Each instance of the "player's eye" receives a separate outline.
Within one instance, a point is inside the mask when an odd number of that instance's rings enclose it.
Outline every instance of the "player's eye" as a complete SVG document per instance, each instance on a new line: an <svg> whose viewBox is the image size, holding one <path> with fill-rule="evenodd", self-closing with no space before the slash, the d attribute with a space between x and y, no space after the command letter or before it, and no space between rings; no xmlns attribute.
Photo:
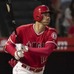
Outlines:
<svg viewBox="0 0 74 74"><path fill-rule="evenodd" d="M43 13L43 16L50 17L50 14L48 13Z"/></svg>

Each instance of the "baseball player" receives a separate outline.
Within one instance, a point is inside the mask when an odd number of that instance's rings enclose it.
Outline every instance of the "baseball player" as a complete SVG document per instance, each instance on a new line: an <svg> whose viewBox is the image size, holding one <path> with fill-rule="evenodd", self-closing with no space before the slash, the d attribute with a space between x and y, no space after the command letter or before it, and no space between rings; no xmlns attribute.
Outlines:
<svg viewBox="0 0 74 74"><path fill-rule="evenodd" d="M13 68L13 74L43 74L43 73L45 66L48 56L52 53L55 48L56 50L57 44L57 33L55 29L53 28L48 27L48 26L50 22L50 12L51 12L49 8L45 5L40 5L34 9L33 14L33 18L34 16L35 23L28 24L22 25L18 27L17 28L16 30L18 35L16 35L15 32L12 33L8 39L8 41L6 43L5 48L7 52L11 54L11 55L15 57L15 58L18 62L17 63ZM18 36L18 41L16 38Z"/></svg>

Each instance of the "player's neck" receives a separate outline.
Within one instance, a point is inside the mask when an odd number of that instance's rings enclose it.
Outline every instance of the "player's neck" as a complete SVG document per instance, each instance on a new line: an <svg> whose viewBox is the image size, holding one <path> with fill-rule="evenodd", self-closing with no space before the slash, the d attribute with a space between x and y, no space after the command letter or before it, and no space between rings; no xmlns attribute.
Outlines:
<svg viewBox="0 0 74 74"><path fill-rule="evenodd" d="M35 32L39 34L40 33L44 31L45 29L45 28L41 23L37 22L36 22L34 26L34 28Z"/></svg>

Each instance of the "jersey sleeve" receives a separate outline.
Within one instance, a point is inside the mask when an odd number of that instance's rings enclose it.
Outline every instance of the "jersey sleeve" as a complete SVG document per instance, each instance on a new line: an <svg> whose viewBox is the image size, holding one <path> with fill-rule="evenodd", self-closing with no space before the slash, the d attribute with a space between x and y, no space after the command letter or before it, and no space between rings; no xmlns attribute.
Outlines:
<svg viewBox="0 0 74 74"><path fill-rule="evenodd" d="M5 50L13 56L14 56L14 54L16 50L15 45L18 41L20 39L17 39L17 36L14 31L9 37L7 41L5 46ZM19 31L17 29L18 37L19 35Z"/></svg>
<svg viewBox="0 0 74 74"><path fill-rule="evenodd" d="M45 42L45 47L39 48L35 48L29 47L29 51L31 52L34 52L35 54L42 55L50 55L53 51L53 50L57 48L57 32L55 30L51 30L48 34L46 44Z"/></svg>
<svg viewBox="0 0 74 74"><path fill-rule="evenodd" d="M48 37L46 43L46 44L50 44L51 43L55 45L56 47L57 45L57 33L55 29L51 29L50 32L47 37Z"/></svg>

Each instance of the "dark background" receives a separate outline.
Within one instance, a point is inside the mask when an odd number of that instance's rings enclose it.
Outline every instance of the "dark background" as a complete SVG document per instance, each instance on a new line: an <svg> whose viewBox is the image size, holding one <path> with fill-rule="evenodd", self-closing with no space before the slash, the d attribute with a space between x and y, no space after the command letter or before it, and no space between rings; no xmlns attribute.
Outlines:
<svg viewBox="0 0 74 74"><path fill-rule="evenodd" d="M49 57L47 63L46 62L46 67L44 73L45 74L74 74L74 52L53 52ZM13 57L6 53L0 53L0 74L12 74L12 68L8 63L8 62L12 57L13 59Z"/></svg>

